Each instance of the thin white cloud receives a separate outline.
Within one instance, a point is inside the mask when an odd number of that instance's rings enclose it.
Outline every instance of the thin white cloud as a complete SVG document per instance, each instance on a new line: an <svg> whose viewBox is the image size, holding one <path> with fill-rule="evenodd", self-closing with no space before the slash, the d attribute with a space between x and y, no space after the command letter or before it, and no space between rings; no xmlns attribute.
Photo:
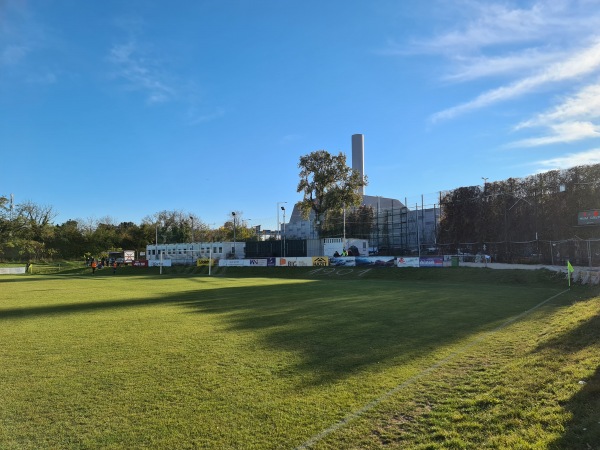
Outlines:
<svg viewBox="0 0 600 450"><path fill-rule="evenodd" d="M592 84L586 86L547 112L541 113L531 119L522 122L516 126L517 130L530 127L551 125L558 122L576 119L592 119L600 117L600 84Z"/></svg>
<svg viewBox="0 0 600 450"><path fill-rule="evenodd" d="M126 81L128 88L145 92L148 103L159 103L168 101L174 98L176 94L176 90L165 81L165 77L161 72L156 61L142 54L135 41L131 40L127 43L113 46L110 50L108 58L115 68L115 76Z"/></svg>
<svg viewBox="0 0 600 450"><path fill-rule="evenodd" d="M566 169L571 167L583 165L600 164L600 148L594 149L583 152L569 154L565 156L538 161L533 164L539 167L538 171L540 172L557 169Z"/></svg>
<svg viewBox="0 0 600 450"><path fill-rule="evenodd" d="M451 119L465 113L530 93L544 85L587 75L600 67L600 41L596 41L592 46L586 48L564 61L543 68L541 72L533 76L524 78L508 85L485 92L473 100L454 107L436 113L430 118L434 122Z"/></svg>
<svg viewBox="0 0 600 450"><path fill-rule="evenodd" d="M524 51L500 56L493 56L489 57L485 56L462 56L456 57L455 62L457 67L453 68L451 72L443 77L444 80L452 82L464 82L489 77L501 75L513 75L517 73L531 73L532 69L551 63L564 58L565 52L561 51L553 51L538 49L528 49Z"/></svg>
<svg viewBox="0 0 600 450"><path fill-rule="evenodd" d="M550 131L547 136L522 140L511 143L507 147L528 147L559 143L565 143L600 137L600 128L592 122L600 117L600 84L591 84L584 87L570 96L564 98L562 102L552 108L518 124L515 128L516 131L532 128L544 128Z"/></svg>
<svg viewBox="0 0 600 450"><path fill-rule="evenodd" d="M599 1L571 0L537 1L528 8L510 7L507 3L474 1L452 1L452 9L445 2L440 11L452 11L456 17L444 19L457 25L452 30L440 33L433 38L416 40L409 45L399 45L390 41L384 54L440 54L453 58L457 55L481 54L483 50L494 50L501 46L508 46L514 48L525 46L529 48L558 46L563 47L571 41L573 36L577 36L581 39L597 33L600 23L600 12L594 7Z"/></svg>
<svg viewBox="0 0 600 450"><path fill-rule="evenodd" d="M573 80L584 81L584 77L597 72L600 67L600 10L598 0L573 0L535 1L526 6L515 6L515 2L483 2L475 0L458 0L449 6L445 1L441 3L444 7L433 11L432 22L443 14L443 25L451 23L452 29L444 31L429 39L414 40L409 44L399 45L391 41L382 53L389 55L441 55L447 62L437 70L445 82L468 82L484 78L501 77L509 80L476 96L470 100L437 112L430 117L431 122L446 120L505 101L521 97L540 90L550 84Z"/></svg>
<svg viewBox="0 0 600 450"><path fill-rule="evenodd" d="M464 7L466 12L471 15L471 19L458 29L441 34L430 40L415 43L413 49L419 52L450 54L463 53L480 49L485 47L525 42L537 40L548 33L548 26L557 25L557 11L563 10L562 2L535 3L530 9L511 8L503 4L476 2L464 2L458 7Z"/></svg>
<svg viewBox="0 0 600 450"><path fill-rule="evenodd" d="M549 126L551 133L547 136L525 139L511 143L508 147L534 147L553 144L574 142L587 139L600 137L600 127L597 126L590 122L565 122Z"/></svg>

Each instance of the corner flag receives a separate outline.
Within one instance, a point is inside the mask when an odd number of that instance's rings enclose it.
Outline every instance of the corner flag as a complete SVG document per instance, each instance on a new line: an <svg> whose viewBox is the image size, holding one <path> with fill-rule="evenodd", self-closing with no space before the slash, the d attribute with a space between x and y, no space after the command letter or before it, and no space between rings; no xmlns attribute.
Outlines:
<svg viewBox="0 0 600 450"><path fill-rule="evenodd" d="M570 288L571 280L571 273L575 272L574 271L574 269L570 262L571 261L567 261L568 279L568 284Z"/></svg>

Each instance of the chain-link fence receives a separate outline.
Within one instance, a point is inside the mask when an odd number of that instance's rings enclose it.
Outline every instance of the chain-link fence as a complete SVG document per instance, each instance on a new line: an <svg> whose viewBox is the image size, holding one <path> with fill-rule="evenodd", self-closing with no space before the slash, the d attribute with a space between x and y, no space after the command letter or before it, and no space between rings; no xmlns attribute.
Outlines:
<svg viewBox="0 0 600 450"><path fill-rule="evenodd" d="M537 240L521 242L461 243L439 245L441 254L455 254L467 256L489 255L492 261L519 264L534 264L565 265L568 260L574 265L593 267L600 267L600 239L586 239L573 238L559 241L547 241Z"/></svg>

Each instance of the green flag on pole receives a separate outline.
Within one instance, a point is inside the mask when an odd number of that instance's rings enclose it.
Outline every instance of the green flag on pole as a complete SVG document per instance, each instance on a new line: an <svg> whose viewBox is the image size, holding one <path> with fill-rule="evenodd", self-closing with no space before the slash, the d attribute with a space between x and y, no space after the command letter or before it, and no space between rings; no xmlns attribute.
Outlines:
<svg viewBox="0 0 600 450"><path fill-rule="evenodd" d="M571 261L567 261L568 279L568 284L570 288L571 280L571 273L575 272L574 271L574 269L570 262Z"/></svg>

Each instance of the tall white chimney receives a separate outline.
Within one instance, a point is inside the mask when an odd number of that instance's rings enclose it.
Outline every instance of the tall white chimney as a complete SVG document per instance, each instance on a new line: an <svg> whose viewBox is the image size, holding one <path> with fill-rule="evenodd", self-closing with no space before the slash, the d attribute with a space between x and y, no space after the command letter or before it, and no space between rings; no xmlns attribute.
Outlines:
<svg viewBox="0 0 600 450"><path fill-rule="evenodd" d="M356 170L360 173L361 177L364 177L364 134L353 134L352 137L352 169ZM364 187L360 189L362 195L364 195Z"/></svg>

